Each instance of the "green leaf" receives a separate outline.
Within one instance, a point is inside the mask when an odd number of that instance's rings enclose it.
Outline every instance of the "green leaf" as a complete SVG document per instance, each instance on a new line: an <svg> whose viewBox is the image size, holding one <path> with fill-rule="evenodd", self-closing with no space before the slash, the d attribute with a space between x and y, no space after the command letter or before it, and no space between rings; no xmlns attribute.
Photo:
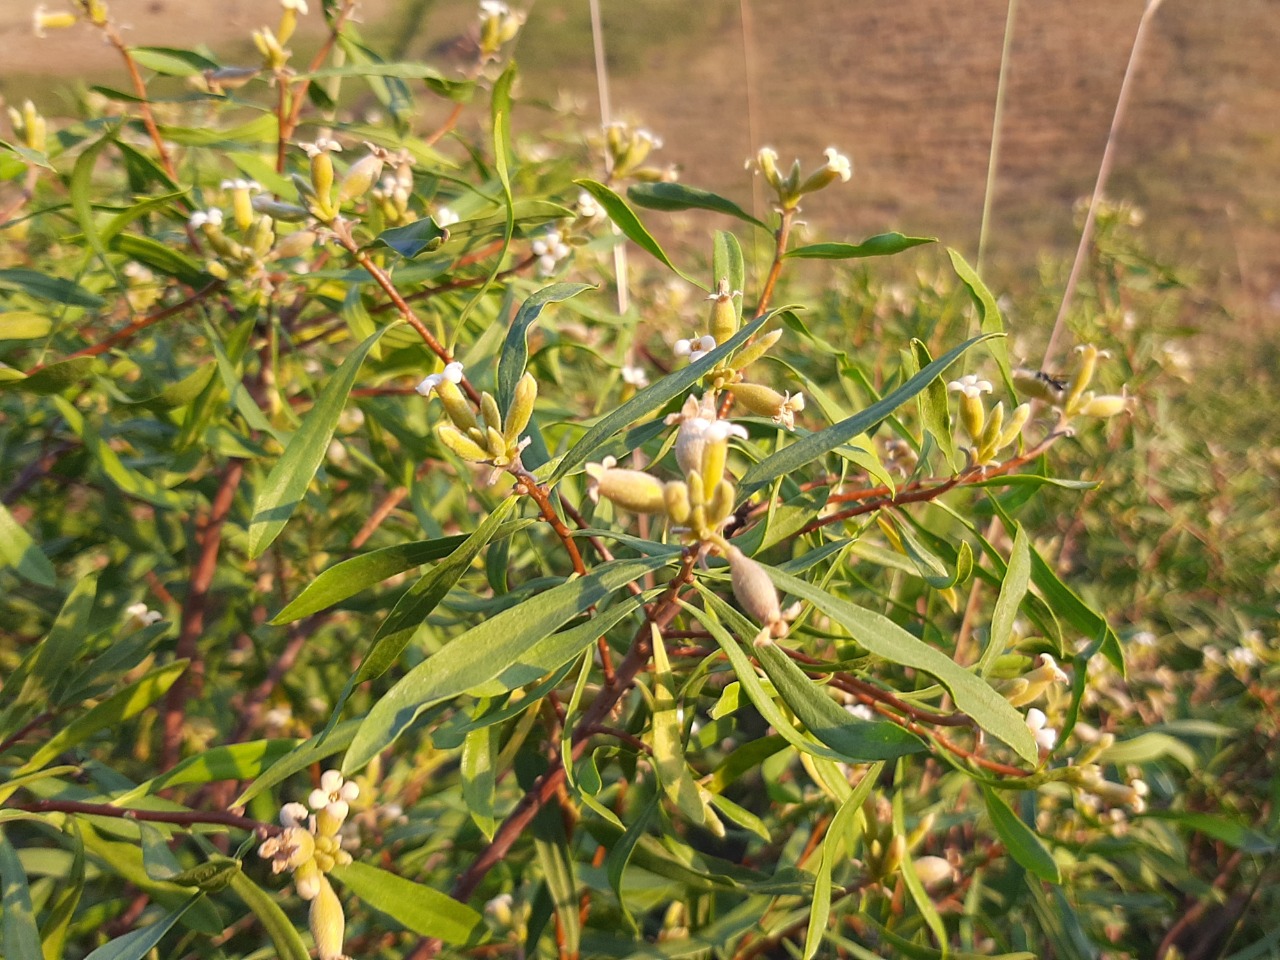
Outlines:
<svg viewBox="0 0 1280 960"><path fill-rule="evenodd" d="M1205 835L1251 855L1265 856L1274 854L1280 846L1280 838L1271 837L1242 823L1212 814L1192 811L1150 811L1143 815L1144 818L1164 820L1178 824L1188 829Z"/></svg>
<svg viewBox="0 0 1280 960"><path fill-rule="evenodd" d="M73 848L72 861L69 870L59 878L59 890L53 897L41 929L43 960L60 960L64 955L64 950L73 917L80 902L85 884L85 851L79 828L74 818L68 818L63 829Z"/></svg>
<svg viewBox="0 0 1280 960"><path fill-rule="evenodd" d="M0 565L11 567L21 576L32 583L52 589L56 587L56 571L46 555L20 525L7 508L0 502Z"/></svg>
<svg viewBox="0 0 1280 960"><path fill-rule="evenodd" d="M641 391L594 424L557 464L548 481L548 485L553 485L590 457L615 434L633 422L654 412L690 388L749 339L773 316L785 308L779 308L754 319L743 327L734 337L689 366L669 374Z"/></svg>
<svg viewBox="0 0 1280 960"><path fill-rule="evenodd" d="M629 239L687 281L705 289L704 285L680 271L632 210L627 205L624 200L606 185L590 179L578 179L573 182L587 191L599 202L619 230Z"/></svg>
<svg viewBox="0 0 1280 960"><path fill-rule="evenodd" d="M179 250L147 237L125 234L119 234L111 239L108 248L161 273L172 277L193 288L202 288L215 279L203 270L200 264Z"/></svg>
<svg viewBox="0 0 1280 960"><path fill-rule="evenodd" d="M1004 654L1008 646L1019 607L1028 589L1030 573L1029 541L1024 529L1019 523L1016 527L1010 558L994 609L988 643L978 662L978 673L984 677L989 676L998 658Z"/></svg>
<svg viewBox="0 0 1280 960"><path fill-rule="evenodd" d="M566 957L578 957L581 932L581 921L573 859L570 850L564 822L559 812L552 807L542 806L531 825L539 864L559 922L557 929L560 955Z"/></svg>
<svg viewBox="0 0 1280 960"><path fill-rule="evenodd" d="M918 738L900 726L889 721L870 721L857 719L841 707L802 670L776 643L769 642L753 647L756 658L779 694L808 732L840 754L845 762L862 762L893 759L908 754L922 751L925 747Z"/></svg>
<svg viewBox="0 0 1280 960"><path fill-rule="evenodd" d="M708 191L678 183L667 182L636 183L627 189L627 196L636 205L650 209L666 211L675 211L693 209L702 209L725 214L767 230L768 226L732 201Z"/></svg>
<svg viewBox="0 0 1280 960"><path fill-rule="evenodd" d="M1057 863L1036 833L1017 816L997 793L983 784L982 788L988 813L997 834L1014 860L1028 871L1043 880L1054 883L1061 883L1062 879Z"/></svg>
<svg viewBox="0 0 1280 960"><path fill-rule="evenodd" d="M252 780L281 759L290 755L303 743L297 739L277 739L252 741L209 748L184 760L165 773L145 782L122 796L117 797L112 801L119 805L128 805L139 798L173 786L207 783L228 780Z"/></svg>
<svg viewBox="0 0 1280 960"><path fill-rule="evenodd" d="M743 491L763 485L778 477L793 473L803 466L861 434L871 432L890 414L925 389L965 352L989 337L982 335L964 342L934 361L890 394L849 418L795 442L750 467L740 482Z"/></svg>
<svg viewBox="0 0 1280 960"><path fill-rule="evenodd" d="M61 278L51 277L37 271L21 268L0 269L0 288L17 289L37 298L84 308L97 308L105 305L103 299L71 281Z"/></svg>
<svg viewBox="0 0 1280 960"><path fill-rule="evenodd" d="M557 283L546 287L527 298L520 308L511 324L498 363L496 400L505 419L510 407L517 383L524 373L528 360L527 331L537 319L547 304L565 301L595 287L585 283Z"/></svg>
<svg viewBox="0 0 1280 960"><path fill-rule="evenodd" d="M249 908L263 926L274 945L278 960L310 960L310 953L297 931L293 923L277 903L277 894L267 892L251 880L241 871L233 875L229 886Z"/></svg>
<svg viewBox="0 0 1280 960"><path fill-rule="evenodd" d="M1029 763L1036 765L1040 761L1036 744L1021 714L983 680L961 667L939 650L923 642L883 615L830 595L821 589L775 568L764 566L766 573L780 590L809 602L844 627L856 641L871 653L893 662L929 673L941 682L951 693L958 707L984 729L1007 744Z"/></svg>
<svg viewBox="0 0 1280 960"><path fill-rule="evenodd" d="M842 804L832 819L822 843L822 850L812 900L802 959L813 960L820 946L829 920L832 888L831 873L838 859L851 853L862 821L857 816L872 788L879 778L883 764L877 763L866 771L850 795Z"/></svg>
<svg viewBox="0 0 1280 960"><path fill-rule="evenodd" d="M0 341L29 340L45 337L53 327L52 320L46 316L27 311L8 311L0 314Z"/></svg>
<svg viewBox="0 0 1280 960"><path fill-rule="evenodd" d="M1063 618L1086 638L1101 640L1101 652L1124 677L1126 672L1122 647L1118 637L1104 617L1087 606L1081 598L1063 582L1033 546L1029 546L1031 566L1031 580L1047 604L1055 613ZM1007 529L1014 529L1015 525L997 499L991 498L991 503Z"/></svg>
<svg viewBox="0 0 1280 960"><path fill-rule="evenodd" d="M899 871L904 884L923 920L933 934L941 950L941 955L944 960L950 955L950 946L945 926L936 907L915 870L913 858L908 853L903 859ZM895 772L895 791L892 804L892 821L894 832L902 836L906 836L905 817L905 804L902 782L907 768L905 762L899 762Z"/></svg>
<svg viewBox="0 0 1280 960"><path fill-rule="evenodd" d="M96 357L82 356L50 364L40 368L24 378L19 372L16 378L8 377L0 381L0 390L8 388L27 393L42 395L56 394L86 378L95 368L101 366L102 362ZM7 375L16 372L0 369Z"/></svg>
<svg viewBox="0 0 1280 960"><path fill-rule="evenodd" d="M432 888L416 883L357 860L349 865L337 868L331 873L343 886L373 908L386 914L420 936L434 937L451 944L468 945L478 942L485 935L486 927L480 914L471 908Z"/></svg>
<svg viewBox="0 0 1280 960"><path fill-rule="evenodd" d="M942 451L952 472L956 471L957 457L949 410L947 389L939 377L929 384L920 396L919 401L922 423L933 437ZM911 345L916 370L925 368L933 361L924 341L912 338Z"/></svg>
<svg viewBox="0 0 1280 960"><path fill-rule="evenodd" d="M784 255L789 258L818 259L857 259L891 255L899 253L916 246L936 242L937 238L917 237L909 237L897 232L891 232L871 237L858 244L835 242L816 243L792 249Z"/></svg>
<svg viewBox="0 0 1280 960"><path fill-rule="evenodd" d="M409 259L417 258L421 253L435 251L449 239L449 231L436 223L432 217L425 217L409 224L385 230L374 239L370 246L384 246Z"/></svg>
<svg viewBox="0 0 1280 960"><path fill-rule="evenodd" d="M183 77L195 76L207 71L220 69L220 64L193 51L176 48L152 46L130 47L130 53L136 62L145 67L163 75Z"/></svg>
<svg viewBox="0 0 1280 960"><path fill-rule="evenodd" d="M63 752L77 745L98 731L116 726L140 712L163 696L188 666L189 660L180 660L153 670L63 727L47 741L14 774L19 775L38 769Z"/></svg>
<svg viewBox="0 0 1280 960"><path fill-rule="evenodd" d="M707 814L696 783L687 766L683 741L681 715L675 695L675 686L670 665L660 631L651 626L653 652L653 694L651 728L653 759L658 778L670 803L694 824L701 825L706 822Z"/></svg>
<svg viewBox="0 0 1280 960"><path fill-rule="evenodd" d="M3 907L2 940L4 956L18 960L35 960L42 956L41 943L27 878L16 852L2 831L0 831L0 903Z"/></svg>
<svg viewBox="0 0 1280 960"><path fill-rule="evenodd" d="M638 813L629 817L630 822L622 836L608 846L608 853L605 860L606 874L624 915L632 931L638 933L638 928L622 894L622 882L625 871L638 842L645 834L650 821L658 810L659 795L654 792Z"/></svg>
<svg viewBox="0 0 1280 960"><path fill-rule="evenodd" d="M471 730L465 737L460 762L463 801L469 815L487 839L492 841L496 827L494 810L496 779L496 762L500 746L500 728L495 724Z"/></svg>
<svg viewBox="0 0 1280 960"><path fill-rule="evenodd" d="M114 125L98 140L92 144L77 157L69 182L71 204L85 239L112 275L116 277L114 266L108 258L106 247L97 229L92 208L92 176L98 157L104 149L115 141L119 127Z"/></svg>
<svg viewBox="0 0 1280 960"><path fill-rule="evenodd" d="M243 806L254 797L282 782L292 775L345 749L349 746L361 721L354 719L313 736L271 766L237 797L231 806Z"/></svg>
<svg viewBox="0 0 1280 960"><path fill-rule="evenodd" d="M730 291L741 291L745 289L745 268L743 252L736 236L730 231L717 230L714 236L713 245L712 274L713 287L717 286L721 278L728 278Z"/></svg>
<svg viewBox="0 0 1280 960"><path fill-rule="evenodd" d="M393 324L376 332L352 352L332 376L312 409L292 436L287 447L265 481L256 501L248 536L250 558L258 558L280 533L300 502L324 458L337 426L339 418L365 357L380 338Z"/></svg>
<svg viewBox="0 0 1280 960"><path fill-rule="evenodd" d="M1003 335L1004 324L996 299L975 271L956 250L948 247L947 251L954 270L967 289L978 309L982 334ZM991 351L998 365L1007 390L1012 397L1017 395L1013 385L1006 341L1001 339L992 344Z"/></svg>
<svg viewBox="0 0 1280 960"><path fill-rule="evenodd" d="M194 402L207 387L217 372L215 365L205 364L177 382L169 384L158 392L142 398L126 401L127 403L158 411L177 409Z"/></svg>
<svg viewBox="0 0 1280 960"><path fill-rule="evenodd" d="M462 634L408 673L373 708L363 722L342 764L346 774L360 770L376 755L397 740L423 711L495 678L521 661L524 651L575 616L604 600L615 590L668 563L668 557L603 563L591 573L549 590L492 617Z"/></svg>
<svg viewBox="0 0 1280 960"><path fill-rule="evenodd" d="M1099 755L1099 762L1118 765L1152 763L1167 756L1176 760L1190 771L1194 771L1199 765L1195 751L1181 740L1166 733L1155 731L1148 731L1114 743Z"/></svg>

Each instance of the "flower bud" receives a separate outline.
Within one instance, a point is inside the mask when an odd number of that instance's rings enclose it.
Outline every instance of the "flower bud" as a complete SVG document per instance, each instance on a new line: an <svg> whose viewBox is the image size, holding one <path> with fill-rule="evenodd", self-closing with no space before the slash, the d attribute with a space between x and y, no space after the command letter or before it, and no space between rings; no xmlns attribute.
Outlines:
<svg viewBox="0 0 1280 960"><path fill-rule="evenodd" d="M944 858L936 856L923 856L913 860L913 867L922 884L927 888L940 885L954 878L954 872L950 863Z"/></svg>
<svg viewBox="0 0 1280 960"><path fill-rule="evenodd" d="M731 545L726 553L730 568L732 589L735 597L746 612L764 627L772 631L775 626L783 623L779 597L776 589L764 568L757 562L747 557L736 547Z"/></svg>
<svg viewBox="0 0 1280 960"><path fill-rule="evenodd" d="M714 530L727 521L733 510L736 492L732 484L727 480L722 479L717 485L712 494L710 502L707 506L707 523Z"/></svg>
<svg viewBox="0 0 1280 960"><path fill-rule="evenodd" d="M464 434L455 426L451 424L441 424L436 427L437 436L446 447L465 460L476 462L484 462L490 457L489 453L482 447Z"/></svg>
<svg viewBox="0 0 1280 960"><path fill-rule="evenodd" d="M314 247L319 239L315 231L305 229L296 231L281 239L275 248L275 258L290 258L300 256Z"/></svg>
<svg viewBox="0 0 1280 960"><path fill-rule="evenodd" d="M351 167L339 185L336 203L339 206L364 195L381 174L384 162L384 151L378 150L368 154Z"/></svg>
<svg viewBox="0 0 1280 960"><path fill-rule="evenodd" d="M803 410L805 406L804 397L802 393L784 395L766 386L743 382L725 385L749 411L767 417L789 429L794 429L794 414Z"/></svg>
<svg viewBox="0 0 1280 960"><path fill-rule="evenodd" d="M741 298L741 291L730 291L729 278L724 277L719 280L717 292L707 298L713 302L709 327L710 334L717 344L724 343L737 332L739 324L739 310L734 301L735 296Z"/></svg>
<svg viewBox="0 0 1280 960"><path fill-rule="evenodd" d="M773 330L761 336L751 343L742 348L733 359L732 364L735 370L741 372L752 363L764 356L770 348L778 342L782 335L782 330Z"/></svg>
<svg viewBox="0 0 1280 960"><path fill-rule="evenodd" d="M46 37L46 31L50 29L61 29L74 26L78 18L73 12L48 12L43 5L38 5L33 14L33 30L36 37L42 39Z"/></svg>
<svg viewBox="0 0 1280 960"><path fill-rule="evenodd" d="M283 68L289 59L289 52L284 49L278 39L270 29L265 27L252 32L252 39L264 59L265 66L274 72Z"/></svg>
<svg viewBox="0 0 1280 960"><path fill-rule="evenodd" d="M314 939L319 960L343 960L342 946L345 930L345 919L340 901L327 878L322 875L319 880L319 889L311 904L309 919L311 931Z"/></svg>
<svg viewBox="0 0 1280 960"><path fill-rule="evenodd" d="M1093 397L1084 403L1079 413L1084 416L1103 418L1109 418L1127 410L1128 404L1128 398L1123 395L1104 395Z"/></svg>
<svg viewBox="0 0 1280 960"><path fill-rule="evenodd" d="M664 485L664 496L667 515L675 524L686 524L691 514L691 508L688 484L681 481L671 481Z"/></svg>
<svg viewBox="0 0 1280 960"><path fill-rule="evenodd" d="M1020 435L1023 428L1030 417L1031 409L1029 404L1024 403L1017 406L1013 411L1009 422L1001 432L996 442L996 451L1002 450L1012 444Z"/></svg>
<svg viewBox="0 0 1280 960"><path fill-rule="evenodd" d="M983 430L979 445L982 451L994 453L995 444L1001 432L1004 421L1004 412L1003 401L999 401L991 411Z"/></svg>
<svg viewBox="0 0 1280 960"><path fill-rule="evenodd" d="M589 493L594 501L601 495L623 508L639 513L655 513L666 512L666 497L663 483L656 478L642 471L616 468L614 458L607 456L602 463L587 464L586 472L591 481Z"/></svg>
<svg viewBox="0 0 1280 960"><path fill-rule="evenodd" d="M835 147L828 147L825 152L827 163L817 171L808 177L798 190L798 194L806 194L820 190L839 180L847 182L851 179L852 171L851 163L847 157L839 153Z"/></svg>
<svg viewBox="0 0 1280 960"><path fill-rule="evenodd" d="M504 437L509 444L515 443L528 425L535 405L538 389L536 380L531 373L526 372L517 383L504 428Z"/></svg>

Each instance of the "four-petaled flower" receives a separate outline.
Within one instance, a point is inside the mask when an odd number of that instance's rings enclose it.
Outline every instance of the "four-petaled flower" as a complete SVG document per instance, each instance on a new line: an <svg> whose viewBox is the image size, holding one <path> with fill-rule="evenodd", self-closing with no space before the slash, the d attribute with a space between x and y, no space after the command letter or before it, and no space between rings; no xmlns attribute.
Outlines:
<svg viewBox="0 0 1280 960"><path fill-rule="evenodd" d="M337 141L327 138L322 137L313 142L305 142L298 144L306 153L309 158L314 158L324 153L342 152L342 147Z"/></svg>
<svg viewBox="0 0 1280 960"><path fill-rule="evenodd" d="M1056 744L1058 736L1058 730L1048 725L1047 717L1044 712L1037 708L1030 708L1026 717L1026 724L1040 749L1044 752L1050 752Z"/></svg>
<svg viewBox="0 0 1280 960"><path fill-rule="evenodd" d="M214 227L220 227L223 222L223 212L219 209L215 208L207 211L197 211L191 215L188 222L190 227L194 229L202 228L207 226Z"/></svg>
<svg viewBox="0 0 1280 960"><path fill-rule="evenodd" d="M977 399L984 393L990 393L994 390L992 384L984 379L979 379L975 374L968 374L957 380L952 381L947 384L947 389L959 393L971 399Z"/></svg>
<svg viewBox="0 0 1280 960"><path fill-rule="evenodd" d="M831 172L837 174L843 182L847 182L851 179L852 173L851 163L848 157L838 152L837 148L829 147L824 151L827 158L826 169Z"/></svg>
<svg viewBox="0 0 1280 960"><path fill-rule="evenodd" d="M415 388L416 392L423 396L428 396L439 387L441 383L448 382L458 384L463 380L463 364L458 361L453 361L445 366L442 372L430 375L423 379Z"/></svg>
<svg viewBox="0 0 1280 960"><path fill-rule="evenodd" d="M690 339L678 339L673 345L673 353L678 357L687 356L692 364L716 348L717 344L715 340L710 334Z"/></svg>

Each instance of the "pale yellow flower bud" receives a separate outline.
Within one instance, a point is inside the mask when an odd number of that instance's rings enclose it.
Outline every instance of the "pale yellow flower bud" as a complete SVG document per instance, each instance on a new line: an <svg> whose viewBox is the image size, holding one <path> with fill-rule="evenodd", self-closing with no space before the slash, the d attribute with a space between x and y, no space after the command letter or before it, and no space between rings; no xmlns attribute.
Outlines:
<svg viewBox="0 0 1280 960"><path fill-rule="evenodd" d="M729 277L724 277L719 280L717 292L707 298L713 302L709 327L710 334L717 344L724 343L737 332L739 325L739 309L733 298L741 298L741 291L730 291Z"/></svg>
<svg viewBox="0 0 1280 960"><path fill-rule="evenodd" d="M744 554L738 548L731 545L726 553L730 568L732 590L735 597L746 612L772 634L779 626L785 630L778 593L767 573L761 565Z"/></svg>
<svg viewBox="0 0 1280 960"><path fill-rule="evenodd" d="M483 462L489 459L490 454L482 447L451 424L439 424L436 429L437 435L441 442L456 454L466 460L474 462Z"/></svg>
<svg viewBox="0 0 1280 960"><path fill-rule="evenodd" d="M587 464L586 472L591 481L589 493L595 501L602 495L623 508L639 513L653 513L666 512L666 496L663 484L656 478L642 471L614 467L615 460L609 456L601 463Z"/></svg>
<svg viewBox="0 0 1280 960"><path fill-rule="evenodd" d="M320 876L318 893L312 901L309 916L309 921L319 960L344 960L342 948L345 931L345 919L340 900L326 877Z"/></svg>
<svg viewBox="0 0 1280 960"><path fill-rule="evenodd" d="M754 362L763 357L772 346L778 342L782 335L782 330L773 330L761 336L738 352L731 363L734 369L740 372Z"/></svg>
<svg viewBox="0 0 1280 960"><path fill-rule="evenodd" d="M531 373L526 372L517 383L504 427L504 437L509 444L516 443L530 421L534 408L538 391L537 382Z"/></svg>
<svg viewBox="0 0 1280 960"><path fill-rule="evenodd" d="M1103 418L1109 418L1126 411L1128 407L1128 397L1124 395L1104 395L1093 397L1083 404L1079 413L1084 416Z"/></svg>
<svg viewBox="0 0 1280 960"><path fill-rule="evenodd" d="M954 879L954 871L950 863L944 858L936 856L923 856L913 860L913 866L918 877L926 888L937 886Z"/></svg>

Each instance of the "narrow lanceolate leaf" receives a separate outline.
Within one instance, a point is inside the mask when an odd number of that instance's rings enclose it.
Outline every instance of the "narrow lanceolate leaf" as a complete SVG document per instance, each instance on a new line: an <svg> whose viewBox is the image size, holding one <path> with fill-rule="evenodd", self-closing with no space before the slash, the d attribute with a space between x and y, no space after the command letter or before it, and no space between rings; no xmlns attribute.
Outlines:
<svg viewBox="0 0 1280 960"><path fill-rule="evenodd" d="M773 642L755 647L755 656L783 700L810 733L843 756L847 762L862 762L892 759L925 749L920 740L902 727L889 721L871 721L855 718L840 706Z"/></svg>
<svg viewBox="0 0 1280 960"><path fill-rule="evenodd" d="M822 843L822 851L811 906L802 960L813 960L820 946L829 920L832 888L831 873L839 857L849 855L856 840L857 825L862 822L856 816L879 777L882 764L876 764L864 773L858 785L841 805L831 822Z"/></svg>
<svg viewBox="0 0 1280 960"><path fill-rule="evenodd" d="M605 600L614 591L665 564L669 558L650 558L604 563L588 575L564 583L500 613L459 636L406 675L375 705L363 722L342 764L347 774L359 770L377 754L396 741L422 712L435 704L452 698L495 678L519 662L524 651L574 617Z"/></svg>
<svg viewBox="0 0 1280 960"><path fill-rule="evenodd" d="M595 287L582 283L555 283L533 294L521 305L510 327L498 362L497 385L497 400L504 419L509 411L517 383L525 371L528 360L527 333L548 303L563 302Z"/></svg>
<svg viewBox="0 0 1280 960"><path fill-rule="evenodd" d="M629 199L639 206L651 209L670 211L702 209L725 214L767 230L768 226L732 201L708 191L678 183L667 182L638 183L629 187L627 193Z"/></svg>
<svg viewBox="0 0 1280 960"><path fill-rule="evenodd" d="M573 860L565 830L565 824L559 813L552 808L544 806L532 822L532 830L539 864L558 919L557 931L561 956L578 957L581 932L581 918Z"/></svg>
<svg viewBox="0 0 1280 960"><path fill-rule="evenodd" d="M232 876L229 886L254 914L272 941L278 960L310 960L310 954L292 921L277 903L278 895L264 890L241 871Z"/></svg>
<svg viewBox="0 0 1280 960"><path fill-rule="evenodd" d="M23 578L38 585L50 588L56 587L56 572L47 557L4 505L0 503L0 565L12 567Z"/></svg>
<svg viewBox="0 0 1280 960"><path fill-rule="evenodd" d="M718 285L721 278L728 278L730 291L742 291L745 286L745 268L743 252L736 235L729 231L717 230L713 242L713 271L712 276L713 286ZM742 307L739 300L738 306Z"/></svg>
<svg viewBox="0 0 1280 960"><path fill-rule="evenodd" d="M670 664L660 632L653 626L652 637L654 657L652 736L653 758L662 787L670 802L690 821L700 825L705 822L706 813L695 782L687 767L682 734L681 714L675 696L675 687Z"/></svg>
<svg viewBox="0 0 1280 960"><path fill-rule="evenodd" d="M41 272L24 268L0 269L0 289L18 289L34 297L77 307L92 308L100 307L105 303L102 298L71 281L63 278L49 276Z"/></svg>
<svg viewBox="0 0 1280 960"><path fill-rule="evenodd" d="M99 233L94 219L90 194L92 189L91 179L99 154L116 139L119 127L113 127L80 154L74 165L69 184L71 203L85 239L111 274L115 277L115 269L107 255L107 250Z"/></svg>
<svg viewBox="0 0 1280 960"><path fill-rule="evenodd" d="M369 337L352 352L330 379L316 403L293 436L281 457L269 474L257 499L248 534L250 556L259 557L279 534L300 502L325 456L342 411L365 357L390 325Z"/></svg>
<svg viewBox="0 0 1280 960"><path fill-rule="evenodd" d="M613 222L626 237L689 282L701 287L705 286L679 270L640 220L621 197L604 184L590 179L580 179L573 181L593 196L602 206Z"/></svg>
<svg viewBox="0 0 1280 960"><path fill-rule="evenodd" d="M765 571L780 590L811 603L846 629L854 639L871 653L887 660L931 674L951 692L957 707L987 731L1004 742L1030 764L1037 764L1039 759L1036 744L1020 713L986 682L882 615L831 595L820 588L767 565Z"/></svg>
<svg viewBox="0 0 1280 960"><path fill-rule="evenodd" d="M73 918L81 899L85 884L85 850L76 818L67 818L64 833L71 844L73 853L70 869L59 878L59 889L51 899L41 930L43 960L61 960Z"/></svg>
<svg viewBox="0 0 1280 960"><path fill-rule="evenodd" d="M993 613L989 641L978 662L979 673L984 677L989 675L997 660L1007 650L1018 609L1027 592L1030 574L1029 542L1024 529L1019 523L1015 529L1015 535L1009 561Z"/></svg>
<svg viewBox="0 0 1280 960"><path fill-rule="evenodd" d="M496 762L500 746L500 728L496 724L471 730L465 737L460 763L463 799L470 816L488 840L492 840L496 826L494 811L496 780Z"/></svg>
<svg viewBox="0 0 1280 960"><path fill-rule="evenodd" d="M792 473L814 460L859 435L873 430L887 417L926 388L966 351L990 337L984 334L964 342L931 363L893 392L855 415L816 433L811 434L786 447L752 466L743 477L741 484L744 489L757 487L781 476Z"/></svg>
<svg viewBox="0 0 1280 960"><path fill-rule="evenodd" d="M42 956L41 944L27 878L16 852L5 836L0 831L0 903L3 907L2 938L4 957L37 959Z"/></svg>
<svg viewBox="0 0 1280 960"><path fill-rule="evenodd" d="M956 250L948 248L948 254L955 272L969 292L979 311L980 329L984 334L1001 335L1005 332L1003 319L996 299L975 271ZM1000 369L1006 388L1010 395L1016 395L1012 381L1007 343L1002 339L992 345L992 352Z"/></svg>
<svg viewBox="0 0 1280 960"><path fill-rule="evenodd" d="M27 311L9 311L0 314L0 341L9 340L25 340L38 339L47 335L52 328L52 321L50 317Z"/></svg>
<svg viewBox="0 0 1280 960"><path fill-rule="evenodd" d="M957 463L956 450L952 429L946 388L940 377L929 384L919 398L923 425L932 435L946 458L949 467L954 473ZM912 338L911 345L917 369L926 368L932 361L932 357L923 341Z"/></svg>
<svg viewBox="0 0 1280 960"><path fill-rule="evenodd" d="M189 661L179 660L150 672L63 727L14 773L18 775L36 770L63 752L77 745L98 731L115 726L134 716L163 696L186 668Z"/></svg>
<svg viewBox="0 0 1280 960"><path fill-rule="evenodd" d="M361 720L354 719L338 725L331 732L325 731L313 736L272 765L241 793L230 806L243 806L256 795L282 782L294 774L347 748L352 740Z"/></svg>
<svg viewBox="0 0 1280 960"><path fill-rule="evenodd" d="M1016 815L999 795L987 786L982 787L988 813L997 834L1014 860L1023 867L1041 879L1053 883L1061 883L1062 879L1057 863L1036 833Z"/></svg>
<svg viewBox="0 0 1280 960"><path fill-rule="evenodd" d="M699 380L740 347L784 307L756 318L747 324L731 339L695 362L662 378L636 395L591 427L586 433L564 456L554 470L547 483L553 485L590 457L615 434L637 420L652 413L696 384Z"/></svg>
<svg viewBox="0 0 1280 960"><path fill-rule="evenodd" d="M909 237L897 232L891 232L871 237L857 244L834 242L817 243L796 248L785 254L790 258L829 259L856 259L891 255L899 253L916 246L936 242L936 238L920 237Z"/></svg>
<svg viewBox="0 0 1280 960"><path fill-rule="evenodd" d="M348 890L374 909L386 914L420 936L436 937L449 944L470 944L479 941L486 930L483 918L476 911L441 892L357 860L346 866L335 869L332 875Z"/></svg>
<svg viewBox="0 0 1280 960"><path fill-rule="evenodd" d="M114 939L91 952L84 960L144 960L189 909L204 896L204 892L197 892L184 905L170 912L157 922Z"/></svg>

